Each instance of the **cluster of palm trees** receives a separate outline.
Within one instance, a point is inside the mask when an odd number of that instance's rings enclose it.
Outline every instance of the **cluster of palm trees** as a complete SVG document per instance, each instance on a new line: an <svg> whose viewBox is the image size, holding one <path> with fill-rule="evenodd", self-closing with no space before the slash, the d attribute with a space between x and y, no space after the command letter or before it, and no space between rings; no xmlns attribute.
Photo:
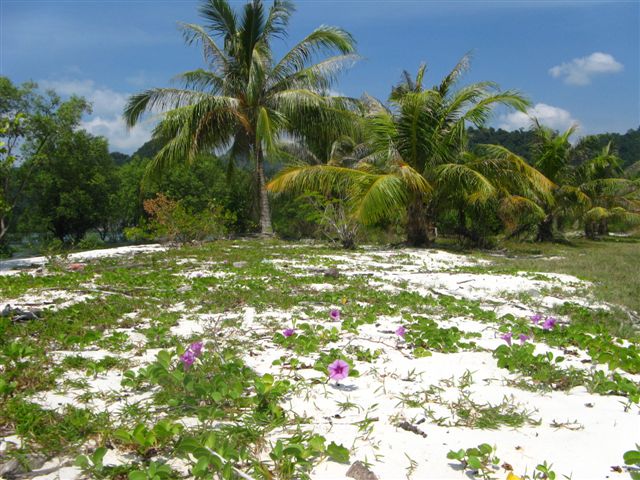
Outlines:
<svg viewBox="0 0 640 480"><path fill-rule="evenodd" d="M437 86L425 87L426 66L421 66L415 77L405 73L385 104L366 95L359 99L339 97L329 93L340 72L358 60L353 37L338 27L319 26L279 59L273 58L272 41L285 37L294 6L289 0L275 0L267 10L261 0L251 0L237 13L226 0L206 0L199 9L206 25L181 24L186 42L201 44L207 68L182 73L178 78L185 88L155 88L130 97L124 116L132 127L145 112L164 112L153 134L165 143L151 166L158 171L176 162L192 162L201 151L226 153L230 169L238 159L251 159L255 172L262 235L273 235L268 193L314 191L339 204L345 217L364 225L393 220L403 222L410 245L426 245L434 240L437 220L446 214L460 236L478 243L485 237L484 220L497 217L508 235L518 235L536 228L538 240L550 240L558 229L579 220L590 237L605 232L611 217L633 222L640 221L639 183L619 178L619 161L607 146L598 156L577 166L571 164L571 129L560 135L536 123L538 145L531 163L498 145L484 145L472 150L468 146L467 126L483 127L496 106L525 110L529 102L516 91L501 91L492 81L459 86L460 78L470 65L466 55ZM288 164L267 184L264 165L267 160Z"/></svg>

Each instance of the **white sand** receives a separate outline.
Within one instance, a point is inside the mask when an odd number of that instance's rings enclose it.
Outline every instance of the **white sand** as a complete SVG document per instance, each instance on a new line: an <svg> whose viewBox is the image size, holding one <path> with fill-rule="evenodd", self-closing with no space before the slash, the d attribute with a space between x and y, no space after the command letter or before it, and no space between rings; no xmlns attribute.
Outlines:
<svg viewBox="0 0 640 480"><path fill-rule="evenodd" d="M148 245L135 245L101 249L72 253L68 255L69 262L77 262L88 261L93 259L133 255L137 253L144 253L165 251L168 247L158 244L150 244ZM25 269L36 268L47 264L48 259L44 256L19 258L0 261L0 274L7 275L12 275L20 273Z"/></svg>
<svg viewBox="0 0 640 480"><path fill-rule="evenodd" d="M367 461L381 480L405 478L412 459L416 463L411 479L465 479L465 475L446 456L447 452L486 443L497 446L497 457L513 466L517 474L530 473L542 461L551 462L557 474L573 475L573 479L598 479L623 477L610 471L610 466L622 464L622 453L637 443L640 424L637 405L625 412L623 397L592 395L581 387L568 392L531 392L506 386L515 377L497 366L491 352L504 342L498 337L497 324L480 322L465 316L445 320L434 318L442 328L455 326L466 332L479 332L478 346L487 351L469 351L415 358L394 331L403 322L399 316L380 316L376 324L361 325L357 334L341 332L339 341L326 347L344 349L353 344L381 353L374 362L354 362L361 375L339 382L308 383L284 404L290 416L299 415L312 419L309 428L351 449L351 460ZM532 274L500 275L460 272L458 268L484 264L469 257L431 250L400 250L318 256L329 265L336 265L343 276L370 276L370 288L413 291L426 296L441 294L478 301L499 315L529 316L538 309L516 298L523 294L538 301L539 308L548 308L553 302L578 301L593 303L583 294L591 285L567 275L543 274L546 279L532 278ZM331 327L327 317L329 305L316 307L317 315L307 316L299 307L289 311L271 310L259 312L251 305L222 316L189 312L178 302L167 310L183 313L171 333L185 339L200 335L207 343L218 337L222 319L237 319L232 337L246 340L245 362L257 371L293 379L326 379L326 374L304 367L293 372L285 366L273 366L273 361L292 353L272 343L273 334L292 325L294 321ZM454 386L466 372L472 373L473 383L466 389L474 402L498 404L506 397L542 423L513 429L485 430L439 425L426 414L429 409L446 424L457 421L445 403L458 400L461 390ZM90 391L92 398L87 407L118 413L128 403L149 401L149 393L132 395L120 386L121 372L107 372L96 377L85 377L88 389L45 392L33 398L45 407L58 410L69 404L78 405L77 396ZM348 466L326 460L312 471L313 479L344 479ZM293 275L309 275L310 266L290 259L273 261L274 265ZM130 352L123 355L132 362L135 370L153 361L159 349L149 349L136 356ZM185 280L212 275L224 282L227 276L210 269L187 270L192 262L185 262ZM79 352L51 352L55 356L78 355L97 360L116 353L100 350L88 350ZM579 361L589 356L576 349L576 357L567 357L566 365L587 369L592 367ZM426 438L396 427L402 419L417 425ZM79 470L71 466L58 471L60 478L79 479ZM143 347L145 338L133 329L120 329L129 335L131 342ZM319 292L336 288L330 281L306 286ZM363 431L356 423L374 417L370 431ZM557 355L563 352L541 344L536 346L536 352L552 351ZM442 388L440 398L424 393L432 386ZM314 364L316 356L294 356L303 363ZM562 289L563 299L545 293L554 288ZM348 401L358 406L342 411L339 404ZM402 398L418 401L421 407L408 406ZM69 372L64 378L81 379L79 372ZM114 452L113 464L126 460ZM505 478L503 470L495 476ZM50 475L37 478L59 478Z"/></svg>

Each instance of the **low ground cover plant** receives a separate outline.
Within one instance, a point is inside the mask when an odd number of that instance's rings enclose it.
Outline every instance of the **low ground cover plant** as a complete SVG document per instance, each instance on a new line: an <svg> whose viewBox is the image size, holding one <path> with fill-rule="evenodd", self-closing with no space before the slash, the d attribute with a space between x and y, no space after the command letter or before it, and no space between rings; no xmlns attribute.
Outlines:
<svg viewBox="0 0 640 480"><path fill-rule="evenodd" d="M7 292L15 298L26 292L47 292L54 289L85 296L81 301L43 312L40 320L19 323L0 316L0 359L1 431L19 434L25 443L19 448L10 447L6 455L16 457L44 451L49 456L78 457L77 467L94 478L236 478L244 474L254 478L314 478L313 471L327 462L346 465L356 460L375 466L386 452L380 446L387 423L418 438L443 428L496 430L572 426L569 420L541 418L534 405L520 401L516 390L490 401L481 399L480 390L492 382L529 389L570 391L578 385L595 394L621 396L620 411L636 412L640 389L632 377L638 357L637 334L617 328L606 314L569 304L543 313L535 323L530 318L496 314L496 300L486 302L430 291L417 293L406 281L388 282L389 289L377 289L375 275L324 276L324 269L340 267L343 260L326 248L272 243L267 250L257 250L255 242L220 242L198 246L188 246L117 262L110 258L90 264L81 271L54 270L47 281L21 275ZM482 378L472 369L457 378L419 368L436 359L468 355L494 363L510 376L503 379ZM476 448L460 458L476 468L466 470L482 478L493 478L495 451ZM333 406L320 417L292 407L294 400ZM545 464L530 474L510 471L514 478L553 478ZM46 396L53 392L66 398L69 406L47 403ZM423 471L420 459L411 453L407 472ZM363 384L375 382L370 401L358 396ZM353 437L335 437L333 428L353 428ZM396 268L412 267L412 259L399 253ZM388 421L379 402L392 401L392 412ZM99 403L119 407L104 414L94 409ZM417 367L396 372L397 359ZM425 382L424 373L441 374L441 381ZM362 444L374 449L374 457L362 457ZM96 386L110 378L116 379L105 392ZM475 324L474 331L467 331L459 319ZM371 254L377 265L385 265L385 257ZM377 276L392 267L374 266ZM539 309L532 296L532 311Z"/></svg>

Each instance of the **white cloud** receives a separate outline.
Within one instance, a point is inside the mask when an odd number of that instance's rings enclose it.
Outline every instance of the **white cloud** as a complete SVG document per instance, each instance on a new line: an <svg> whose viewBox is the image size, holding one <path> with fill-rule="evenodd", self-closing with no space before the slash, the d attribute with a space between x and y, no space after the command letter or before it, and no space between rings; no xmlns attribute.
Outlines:
<svg viewBox="0 0 640 480"><path fill-rule="evenodd" d="M150 139L151 135L151 127L143 121L134 127L128 130L122 117L111 117L105 118L98 116L94 116L88 120L81 122L80 127L97 136L102 136L108 139L110 150L131 153L137 149Z"/></svg>
<svg viewBox="0 0 640 480"><path fill-rule="evenodd" d="M571 116L570 112L561 108L542 103L538 103L524 112L514 112L500 116L498 127L509 131L521 129L528 129L532 126L534 118L537 118L540 123L555 130L563 131L575 124L579 125L579 122Z"/></svg>
<svg viewBox="0 0 640 480"><path fill-rule="evenodd" d="M619 63L612 55L600 52L595 52L590 55L580 58L576 58L572 60L553 67L549 69L549 74L555 78L562 78L566 84L573 85L579 85L581 86L590 84L593 76L601 74L611 74L621 72L624 68L623 64Z"/></svg>
<svg viewBox="0 0 640 480"><path fill-rule="evenodd" d="M127 129L122 114L129 94L115 91L108 88L97 86L93 80L46 80L38 83L42 88L55 90L59 94L64 96L77 95L83 97L92 104L92 114L82 121L80 126L92 134L107 137L110 149L131 153L151 138L152 121L143 121L131 129Z"/></svg>

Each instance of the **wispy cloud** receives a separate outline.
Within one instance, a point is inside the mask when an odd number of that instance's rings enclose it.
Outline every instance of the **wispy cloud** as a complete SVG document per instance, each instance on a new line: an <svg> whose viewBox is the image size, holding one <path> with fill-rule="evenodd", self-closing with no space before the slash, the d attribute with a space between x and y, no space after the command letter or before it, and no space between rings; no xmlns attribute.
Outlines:
<svg viewBox="0 0 640 480"><path fill-rule="evenodd" d="M122 114L129 94L112 90L108 88L99 86L92 80L87 79L79 80L43 80L38 83L42 88L55 90L59 94L64 96L77 95L83 97L92 104L92 114L88 116L81 123L81 127L92 134L106 137L109 142L110 149L130 153L134 151L150 138L154 120L143 121L131 129L127 129Z"/></svg>
<svg viewBox="0 0 640 480"><path fill-rule="evenodd" d="M615 60L613 56L609 54L600 52L595 52L590 55L572 60L553 67L549 69L549 74L555 78L562 78L566 84L582 86L590 84L593 76L605 74L612 74L620 72L624 69L624 65Z"/></svg>
<svg viewBox="0 0 640 480"><path fill-rule="evenodd" d="M120 117L109 117L95 116L82 122L81 127L94 135L102 136L108 139L111 151L120 151L126 153L131 153L136 150L151 138L151 133L152 125L147 121L141 122L131 129L127 129L124 120Z"/></svg>
<svg viewBox="0 0 640 480"><path fill-rule="evenodd" d="M498 128L510 131L521 129L528 129L532 126L534 117L542 124L555 130L563 131L573 125L579 125L579 121L572 117L570 112L561 108L542 103L538 103L524 112L514 112L502 115L499 118Z"/></svg>
<svg viewBox="0 0 640 480"><path fill-rule="evenodd" d="M138 70L135 74L127 76L124 80L129 84L140 88L145 87L151 83L153 79L143 70Z"/></svg>

